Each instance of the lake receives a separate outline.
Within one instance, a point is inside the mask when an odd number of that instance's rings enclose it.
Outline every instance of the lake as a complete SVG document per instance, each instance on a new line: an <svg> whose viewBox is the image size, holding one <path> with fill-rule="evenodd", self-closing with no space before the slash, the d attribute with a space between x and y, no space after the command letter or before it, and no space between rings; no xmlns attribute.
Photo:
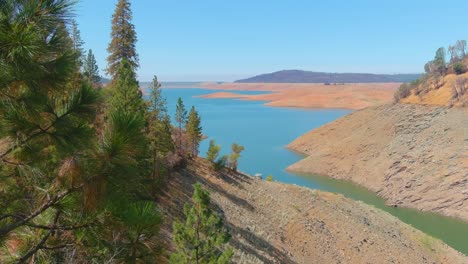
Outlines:
<svg viewBox="0 0 468 264"><path fill-rule="evenodd" d="M449 245L463 253L468 255L468 223L455 219L431 213L426 213L411 209L390 207L385 205L384 200L366 189L349 182L316 175L296 175L284 171L288 166L300 160L302 156L286 149L285 146L296 138L313 129L330 122L349 113L349 110L278 108L264 106L262 101L247 101L232 99L211 99L199 98L195 96L218 92L214 90L198 89L163 89L163 93L167 100L169 113L174 116L176 101L181 96L188 111L192 105L196 107L202 119L203 134L209 138L200 144L200 156L205 156L210 139L214 139L221 147L221 154L229 154L232 143L237 143L246 147L239 161L239 170L253 175L262 174L263 178L271 174L276 181L339 193L356 200L360 200L388 212L424 232L442 240ZM250 94L257 94L263 92L237 91L235 93Z"/></svg>

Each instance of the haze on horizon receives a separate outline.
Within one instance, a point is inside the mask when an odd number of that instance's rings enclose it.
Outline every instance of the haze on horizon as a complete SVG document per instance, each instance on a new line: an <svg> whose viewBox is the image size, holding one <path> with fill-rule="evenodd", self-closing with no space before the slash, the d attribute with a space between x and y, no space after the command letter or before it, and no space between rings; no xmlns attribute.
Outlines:
<svg viewBox="0 0 468 264"><path fill-rule="evenodd" d="M133 19L138 36L137 48L140 58L139 80L148 82L155 73L163 81L231 81L259 74L289 69L330 72L383 73L418 73L423 71L422 65L433 57L436 49L468 37L466 13L468 1L454 0L450 4L429 0L408 1L398 0L389 2L364 0L343 2L338 0L320 1L272 1L268 2L240 0L230 2L224 1L209 0L205 1L132 1ZM84 48L93 50L102 74L106 66L107 48L110 38L110 20L117 0L82 0L77 4L76 17L85 44Z"/></svg>

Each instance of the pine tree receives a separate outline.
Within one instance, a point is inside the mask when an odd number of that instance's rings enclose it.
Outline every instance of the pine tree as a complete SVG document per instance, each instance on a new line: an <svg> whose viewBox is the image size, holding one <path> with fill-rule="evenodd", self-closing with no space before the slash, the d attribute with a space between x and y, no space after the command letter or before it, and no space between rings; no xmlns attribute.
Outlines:
<svg viewBox="0 0 468 264"><path fill-rule="evenodd" d="M0 6L0 23L2 28L9 28L0 34L0 66L0 148L0 244L4 245L14 237L17 247L14 255L5 247L0 247L0 262L5 263L63 263L107 263L115 260L133 262L138 261L155 262L149 258L156 252L148 252L147 245L153 245L161 218L153 206L141 204L141 194L144 189L145 170L141 165L141 153L146 153L145 120L138 111L125 111L116 107L110 111L102 134L93 130L96 111L101 100L100 91L93 88L76 73L80 57L74 49L66 28L71 13L72 1L12 1ZM129 79L135 84L134 78L122 78L122 82Z"/></svg>
<svg viewBox="0 0 468 264"><path fill-rule="evenodd" d="M210 202L210 198L209 194L206 190L202 189L201 185L198 183L194 185L194 193L192 198L193 206L185 205L184 210L185 222L174 221L174 241L177 246L177 252L171 255L171 263L195 263L199 264L206 263L218 263L216 264L230 263L233 253L232 249L226 246L230 238L228 231L224 227L223 220L218 216L209 208Z"/></svg>
<svg viewBox="0 0 468 264"><path fill-rule="evenodd" d="M187 112L185 108L185 106L181 98L179 96L176 107L175 120L177 122L178 126L178 148L179 154L183 154L183 148L184 150L183 141L183 132L182 127L187 121Z"/></svg>
<svg viewBox="0 0 468 264"><path fill-rule="evenodd" d="M56 262L49 259L53 254L52 245L73 244L73 232L86 227L88 219L82 216L80 209L80 202L82 195L84 174L78 165L93 144L94 134L91 128L99 97L96 91L75 77L79 59L71 44L66 28L72 5L70 1L52 1L45 3L38 1L9 1L0 5L0 22L2 29L0 36L0 64L2 68L0 73L0 142L0 241L2 245L13 233L20 245L13 256L4 251L5 247L0 247L0 263L29 262L33 256L36 263ZM69 230L70 236L64 236L61 230Z"/></svg>
<svg viewBox="0 0 468 264"><path fill-rule="evenodd" d="M199 145L202 138L202 133L201 120L199 115L194 106L193 105L189 113L187 122L186 127L186 131L190 147L191 155L193 157L197 157Z"/></svg>
<svg viewBox="0 0 468 264"><path fill-rule="evenodd" d="M111 87L112 92L111 94L110 105L111 111L118 110L128 113L136 113L144 117L145 107L145 103L143 99L141 90L139 88L139 84L136 79L136 75L131 66L129 62L125 58L121 62L115 77L112 82Z"/></svg>
<svg viewBox="0 0 468 264"><path fill-rule="evenodd" d="M85 60L83 66L83 74L86 79L95 86L99 86L100 84L101 78L99 74L99 71L97 63L93 53L91 49L89 49Z"/></svg>
<svg viewBox="0 0 468 264"><path fill-rule="evenodd" d="M207 152L206 157L210 162L214 164L218 158L220 151L221 147L220 146L216 144L215 140L211 139L209 143L209 147Z"/></svg>
<svg viewBox="0 0 468 264"><path fill-rule="evenodd" d="M72 20L71 25L71 32L70 36L72 41L73 49L74 50L77 52L80 57L80 59L83 55L83 47L84 41L82 40L80 30L78 29L78 25L76 21L74 20Z"/></svg>
<svg viewBox="0 0 468 264"><path fill-rule="evenodd" d="M112 18L111 42L108 47L109 56L107 57L108 65L107 72L114 78L117 73L123 59L125 59L132 71L135 71L139 65L138 55L136 51L136 46L137 38L134 26L131 22L132 18L131 4L130 4L129 0L119 0Z"/></svg>
<svg viewBox="0 0 468 264"><path fill-rule="evenodd" d="M235 143L233 143L231 147L232 152L231 153L229 157L229 164L232 170L236 171L237 169L238 164L238 160L240 156L240 154L244 149L244 147Z"/></svg>
<svg viewBox="0 0 468 264"><path fill-rule="evenodd" d="M165 99L162 94L161 85L161 84L158 80L157 76L154 76L150 87L149 98L150 105L149 106L149 110L151 113L151 118L155 118L160 120L164 118L163 117L167 115L167 103Z"/></svg>
<svg viewBox="0 0 468 264"><path fill-rule="evenodd" d="M156 259L161 251L161 245L157 242L159 238L156 236L159 234L160 226L162 222L162 218L154 203L146 201L140 201L129 204L125 202L125 206L118 207L118 210L115 210L116 218L126 225L120 237L115 243L113 247L120 250L120 251L116 258L122 261L122 263L156 263Z"/></svg>
<svg viewBox="0 0 468 264"><path fill-rule="evenodd" d="M166 162L166 157L168 153L174 149L172 138L172 129L169 116L167 112L167 103L161 92L161 85L158 81L156 76L154 76L152 84L150 87L149 101L147 119L149 124L148 129L148 137L150 142L150 146L152 169L152 184L153 182L152 193L154 197L157 183L161 180L162 173L167 173Z"/></svg>

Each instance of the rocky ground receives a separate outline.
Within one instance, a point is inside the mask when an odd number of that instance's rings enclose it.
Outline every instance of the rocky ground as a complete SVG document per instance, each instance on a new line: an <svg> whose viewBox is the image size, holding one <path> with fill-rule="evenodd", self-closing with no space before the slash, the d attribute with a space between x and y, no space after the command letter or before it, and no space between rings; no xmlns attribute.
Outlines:
<svg viewBox="0 0 468 264"><path fill-rule="evenodd" d="M245 175L226 171L219 173L212 171L206 160L198 159L181 172L173 174L168 182L168 186L164 187L159 203L165 208L167 217L163 229L163 239L169 252L174 249L171 226L173 219L181 217L183 205L190 201L193 189L191 185L199 181L211 194L213 206L224 218L232 234L231 245L235 250L234 263L417 263L468 263L467 258L444 244L403 223L389 214L367 205L346 198L340 195L312 190L297 186L265 181Z"/></svg>
<svg viewBox="0 0 468 264"><path fill-rule="evenodd" d="M350 180L368 188L386 199L389 204L420 209L468 220L468 108L458 107L427 106L408 104L389 104L360 110L301 136L289 145L290 149L306 154L308 157L289 167L289 170L330 176L335 178Z"/></svg>

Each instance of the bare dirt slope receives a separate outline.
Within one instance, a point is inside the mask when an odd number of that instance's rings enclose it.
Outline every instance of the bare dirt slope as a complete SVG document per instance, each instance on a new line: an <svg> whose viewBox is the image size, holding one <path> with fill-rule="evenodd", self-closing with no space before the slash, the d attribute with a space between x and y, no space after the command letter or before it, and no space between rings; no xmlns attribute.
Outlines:
<svg viewBox="0 0 468 264"><path fill-rule="evenodd" d="M289 145L290 149L306 154L308 157L288 168L292 171L320 174L340 179L347 179L362 185L384 197L391 204L435 212L468 220L468 109L404 104L389 104L360 110L301 136Z"/></svg>
<svg viewBox="0 0 468 264"><path fill-rule="evenodd" d="M223 216L232 234L231 245L235 250L234 263L409 263L468 263L467 258L444 244L403 223L389 214L359 202L348 199L340 195L312 190L292 185L263 181L246 175L224 171L220 173L213 172L206 161L201 159L189 165L187 169L172 176L159 202L167 209L168 218L163 229L165 242L171 251L174 247L171 241L171 224L173 219L181 217L183 205L189 201L193 191L191 185L196 182L200 182L210 191L214 208Z"/></svg>

